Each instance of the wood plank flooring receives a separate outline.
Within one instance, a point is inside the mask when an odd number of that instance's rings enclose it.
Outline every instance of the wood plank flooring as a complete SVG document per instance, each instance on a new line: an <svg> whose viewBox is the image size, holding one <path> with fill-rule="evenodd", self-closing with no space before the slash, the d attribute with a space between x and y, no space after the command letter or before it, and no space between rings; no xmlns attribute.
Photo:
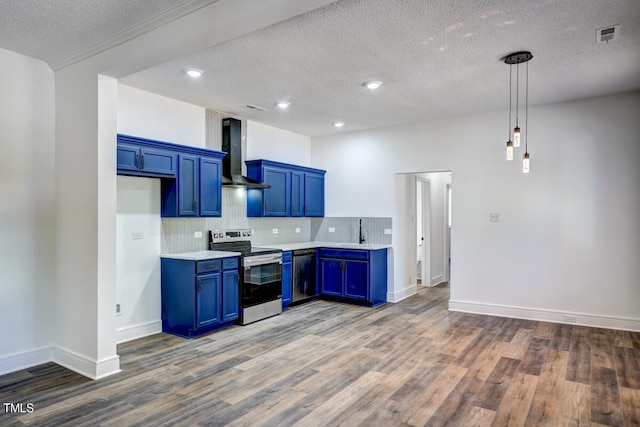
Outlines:
<svg viewBox="0 0 640 427"><path fill-rule="evenodd" d="M292 309L278 316L247 326L237 326L192 340L161 334L119 345L122 373L94 382L56 365L47 364L0 377L0 403L33 403L32 413L11 413L0 407L0 426L81 426L537 426L640 426L640 333L448 312L448 287L425 289L407 300L373 309L318 300Z"/></svg>

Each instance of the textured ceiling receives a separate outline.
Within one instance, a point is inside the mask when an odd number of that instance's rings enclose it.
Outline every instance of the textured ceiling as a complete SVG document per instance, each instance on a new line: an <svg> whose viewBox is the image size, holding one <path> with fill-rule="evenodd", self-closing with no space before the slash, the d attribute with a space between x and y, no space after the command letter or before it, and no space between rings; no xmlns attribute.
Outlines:
<svg viewBox="0 0 640 427"><path fill-rule="evenodd" d="M0 0L0 47L52 63L56 63L71 55L93 48L105 41L134 29L144 30L178 17L207 3L212 3L217 0L33 0ZM134 31L130 36L139 35Z"/></svg>
<svg viewBox="0 0 640 427"><path fill-rule="evenodd" d="M310 136L507 109L509 68L500 58L514 51L529 50L535 55L530 64L530 105L550 103L640 89L640 0L342 0L246 35L216 45L204 51L167 62L122 79L121 83ZM0 46L42 59L58 57L78 50L158 14L182 2L158 0L6 1L0 2ZM595 44L597 28L621 24L620 38L607 44ZM21 15L19 5L48 5L35 19ZM182 71L187 66L200 68L206 72L199 80L190 80ZM381 80L384 85L373 93L362 86L362 81ZM289 109L281 112L274 104L282 99L292 103ZM270 110L262 113L244 107L250 103ZM331 123L344 120L346 126L337 130Z"/></svg>
<svg viewBox="0 0 640 427"><path fill-rule="evenodd" d="M205 51L169 62L125 78L123 83L307 135L315 135L378 127L442 117L456 116L503 109L507 107L509 67L500 60L506 54L520 50L530 50L535 57L529 62L531 105L556 102L640 89L640 0L535 0L529 1L495 0L458 1L442 0L343 0L224 43ZM606 44L595 44L596 28L621 24L621 38ZM195 82L181 72L186 65L205 70L205 75ZM373 93L360 84L370 79L381 80L384 85ZM273 104L285 99L292 104L287 111L279 111ZM248 103L269 109L262 113L244 108ZM338 131L330 124L344 120L345 126Z"/></svg>

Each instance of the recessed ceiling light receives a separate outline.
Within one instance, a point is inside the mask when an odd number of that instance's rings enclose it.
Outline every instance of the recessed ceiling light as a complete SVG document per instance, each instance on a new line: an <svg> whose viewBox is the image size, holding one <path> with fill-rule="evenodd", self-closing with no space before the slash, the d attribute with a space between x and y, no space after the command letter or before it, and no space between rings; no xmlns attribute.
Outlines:
<svg viewBox="0 0 640 427"><path fill-rule="evenodd" d="M382 82L378 81L368 81L363 83L363 85L369 89L374 90L378 88L382 85Z"/></svg>
<svg viewBox="0 0 640 427"><path fill-rule="evenodd" d="M280 109L287 109L290 105L290 103L285 101L281 101L276 104Z"/></svg>
<svg viewBox="0 0 640 427"><path fill-rule="evenodd" d="M333 125L334 126L338 128L342 127L344 126L344 122L334 122Z"/></svg>
<svg viewBox="0 0 640 427"><path fill-rule="evenodd" d="M202 76L203 75L203 71L199 69L195 68L186 68L184 71L186 74L193 78L197 78Z"/></svg>

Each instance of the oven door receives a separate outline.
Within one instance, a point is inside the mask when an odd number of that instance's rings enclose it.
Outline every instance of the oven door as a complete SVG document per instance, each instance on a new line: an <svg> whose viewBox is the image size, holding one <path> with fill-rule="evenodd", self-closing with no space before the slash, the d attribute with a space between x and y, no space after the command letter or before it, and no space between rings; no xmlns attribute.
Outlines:
<svg viewBox="0 0 640 427"><path fill-rule="evenodd" d="M241 284L241 307L246 308L281 298L282 292L282 276L281 253L280 260L269 260L269 262L264 263L254 260L255 257L245 257Z"/></svg>

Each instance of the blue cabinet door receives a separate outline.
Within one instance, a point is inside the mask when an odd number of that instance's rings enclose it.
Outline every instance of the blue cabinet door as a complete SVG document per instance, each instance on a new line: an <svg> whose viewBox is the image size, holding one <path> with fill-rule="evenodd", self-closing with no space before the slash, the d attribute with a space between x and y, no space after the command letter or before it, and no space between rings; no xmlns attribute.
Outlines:
<svg viewBox="0 0 640 427"><path fill-rule="evenodd" d="M263 173L263 182L271 186L270 188L263 190L264 216L290 216L290 211L289 209L291 197L290 191L291 175L289 171L277 168L265 167Z"/></svg>
<svg viewBox="0 0 640 427"><path fill-rule="evenodd" d="M176 176L176 155L170 151L145 147L140 148L140 170L146 173L150 173L169 176Z"/></svg>
<svg viewBox="0 0 640 427"><path fill-rule="evenodd" d="M282 263L282 301L283 309L285 309L291 304L292 300L292 285L293 287L292 278L292 251L284 251L282 255L283 258Z"/></svg>
<svg viewBox="0 0 640 427"><path fill-rule="evenodd" d="M295 171L291 171L291 216L303 216L304 214L305 191L304 174L303 172Z"/></svg>
<svg viewBox="0 0 640 427"><path fill-rule="evenodd" d="M222 307L222 321L229 321L237 319L239 316L239 278L238 269L234 270L223 271Z"/></svg>
<svg viewBox="0 0 640 427"><path fill-rule="evenodd" d="M200 275L196 277L196 324L198 328L220 322L221 318L220 309L221 285L221 274L219 273Z"/></svg>
<svg viewBox="0 0 640 427"><path fill-rule="evenodd" d="M199 167L199 216L221 216L221 160L201 157Z"/></svg>
<svg viewBox="0 0 640 427"><path fill-rule="evenodd" d="M118 171L138 171L139 169L138 163L139 163L140 148L138 146L127 144L121 143L117 143L117 167Z"/></svg>
<svg viewBox="0 0 640 427"><path fill-rule="evenodd" d="M369 283L369 263L366 261L356 261L351 260L347 261L344 261L344 296L348 298L353 298L365 300L369 299L368 295Z"/></svg>
<svg viewBox="0 0 640 427"><path fill-rule="evenodd" d="M320 275L319 279L320 283L320 293L322 294L341 297L343 294L343 263L341 260L328 258L320 258L320 266L319 271Z"/></svg>
<svg viewBox="0 0 640 427"><path fill-rule="evenodd" d="M311 217L324 217L324 176L320 174L308 173L305 173L304 186L304 215Z"/></svg>
<svg viewBox="0 0 640 427"><path fill-rule="evenodd" d="M196 216L199 211L198 204L199 170L199 159L197 156L185 155L181 155L179 163L178 194L178 216Z"/></svg>

